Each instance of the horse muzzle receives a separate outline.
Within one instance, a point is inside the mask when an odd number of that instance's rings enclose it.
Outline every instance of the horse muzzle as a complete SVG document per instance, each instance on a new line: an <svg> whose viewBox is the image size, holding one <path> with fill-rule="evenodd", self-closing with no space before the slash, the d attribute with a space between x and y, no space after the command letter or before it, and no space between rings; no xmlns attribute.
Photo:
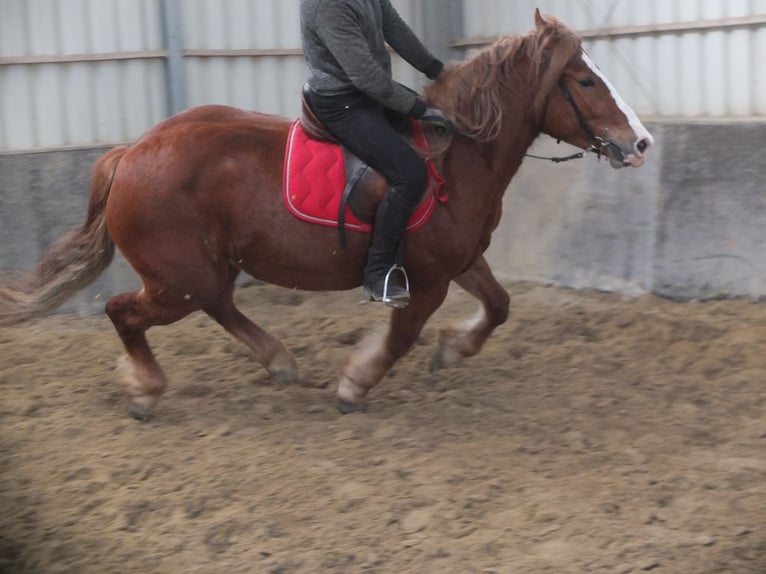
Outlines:
<svg viewBox="0 0 766 574"><path fill-rule="evenodd" d="M611 167L617 169L628 166L639 167L644 164L648 150L653 146L654 140L652 136L648 134L627 145L621 143L614 139L601 139L593 146L592 151L600 155L605 155L609 160Z"/></svg>

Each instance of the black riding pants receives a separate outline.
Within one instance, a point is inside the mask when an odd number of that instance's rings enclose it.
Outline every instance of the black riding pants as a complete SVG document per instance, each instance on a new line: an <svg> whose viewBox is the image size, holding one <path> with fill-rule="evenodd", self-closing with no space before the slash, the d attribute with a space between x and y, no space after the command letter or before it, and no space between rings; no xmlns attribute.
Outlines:
<svg viewBox="0 0 766 574"><path fill-rule="evenodd" d="M398 201L413 209L423 196L428 176L425 162L395 129L391 122L406 121L402 116L396 118L388 114L383 107L363 94L357 93L327 96L310 91L309 98L313 111L331 133L359 158L387 179L393 193Z"/></svg>

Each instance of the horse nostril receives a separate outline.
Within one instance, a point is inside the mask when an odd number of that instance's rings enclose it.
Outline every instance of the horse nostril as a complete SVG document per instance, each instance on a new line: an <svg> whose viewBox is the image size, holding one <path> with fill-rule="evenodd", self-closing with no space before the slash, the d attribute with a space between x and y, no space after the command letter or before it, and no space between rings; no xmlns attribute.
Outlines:
<svg viewBox="0 0 766 574"><path fill-rule="evenodd" d="M636 147L638 151L642 154L650 147L650 143L648 139L647 138L643 138L637 142Z"/></svg>

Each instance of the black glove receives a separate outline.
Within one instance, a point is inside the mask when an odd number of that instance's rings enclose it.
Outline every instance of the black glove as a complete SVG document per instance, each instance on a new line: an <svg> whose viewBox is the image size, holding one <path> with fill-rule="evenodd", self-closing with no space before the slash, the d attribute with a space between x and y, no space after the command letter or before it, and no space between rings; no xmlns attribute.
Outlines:
<svg viewBox="0 0 766 574"><path fill-rule="evenodd" d="M435 80L440 74L444 68L444 64L438 58L434 58L424 70L424 74L431 80Z"/></svg>
<svg viewBox="0 0 766 574"><path fill-rule="evenodd" d="M447 131L453 131L453 124L445 115L441 110L429 106L421 117L421 121L429 124L439 129Z"/></svg>

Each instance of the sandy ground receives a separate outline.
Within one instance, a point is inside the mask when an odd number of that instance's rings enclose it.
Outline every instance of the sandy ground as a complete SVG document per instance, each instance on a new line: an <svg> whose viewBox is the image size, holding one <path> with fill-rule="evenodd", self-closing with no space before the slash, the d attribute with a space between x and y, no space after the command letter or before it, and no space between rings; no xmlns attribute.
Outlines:
<svg viewBox="0 0 766 574"><path fill-rule="evenodd" d="M433 374L427 371L440 325L473 315L477 303L457 288L425 330L418 345L371 394L367 413L341 416L333 406L337 375L347 353L387 314L383 307L358 303L358 292L307 294L258 285L239 290L238 299L245 313L283 339L302 369L300 385L273 384L244 348L202 314L150 332L150 339L172 383L154 418L144 424L129 419L112 371L121 346L107 319L56 316L0 331L0 573L20 573L440 573L579 573L766 574L766 313L763 306L738 300L680 304L649 297L634 299L514 283L511 319L495 333L481 354L456 367Z"/></svg>

